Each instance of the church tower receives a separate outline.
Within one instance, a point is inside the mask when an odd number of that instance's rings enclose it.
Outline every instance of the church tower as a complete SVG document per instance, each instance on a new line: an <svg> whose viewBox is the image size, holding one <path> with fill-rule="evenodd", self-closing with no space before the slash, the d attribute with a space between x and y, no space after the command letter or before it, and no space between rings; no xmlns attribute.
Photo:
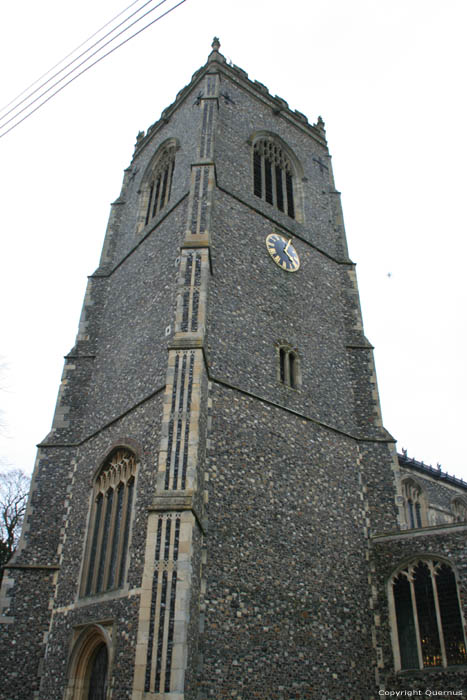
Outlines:
<svg viewBox="0 0 467 700"><path fill-rule="evenodd" d="M247 700L368 699L377 696L381 668L392 662L379 640L382 598L371 561L371 535L405 526L394 441L382 426L371 345L364 337L354 265L348 255L339 194L335 187L323 120L313 123L239 68L227 63L215 38L209 58L158 121L138 136L132 162L125 172L121 194L113 204L99 267L89 279L75 347L67 355L51 433L40 443L22 542L4 577L2 631L8 665L3 677L7 699Z"/></svg>

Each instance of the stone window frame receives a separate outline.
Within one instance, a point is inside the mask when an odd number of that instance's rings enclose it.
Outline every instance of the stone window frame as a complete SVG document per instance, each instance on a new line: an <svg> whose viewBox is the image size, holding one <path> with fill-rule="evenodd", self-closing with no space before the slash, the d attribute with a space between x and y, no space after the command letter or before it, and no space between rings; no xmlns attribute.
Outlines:
<svg viewBox="0 0 467 700"><path fill-rule="evenodd" d="M167 208L169 203L174 179L174 174L176 153L180 146L177 138L170 138L160 144L146 169L141 181L141 185L138 193L140 197L139 201L137 223L137 233L141 232L145 227L156 219L160 212Z"/></svg>
<svg viewBox="0 0 467 700"><path fill-rule="evenodd" d="M112 449L95 474L92 487L92 500L81 579L80 597L95 596L122 589L125 585L129 560L129 551L134 510L138 459L136 453L125 445L119 445Z"/></svg>
<svg viewBox="0 0 467 700"><path fill-rule="evenodd" d="M402 477L401 486L401 490L403 498L405 519L406 523L408 529L416 529L428 526L427 501L423 486L415 479L411 476Z"/></svg>
<svg viewBox="0 0 467 700"><path fill-rule="evenodd" d="M280 340L276 345L276 376L278 381L284 386L290 389L299 390L302 384L301 359L297 349L288 343Z"/></svg>
<svg viewBox="0 0 467 700"><path fill-rule="evenodd" d="M459 495L453 498L451 502L451 509L453 516L453 522L467 522L467 498Z"/></svg>
<svg viewBox="0 0 467 700"><path fill-rule="evenodd" d="M89 693L89 685L94 662L99 651L104 644L107 652L106 686L105 697L109 697L110 687L110 681L113 662L113 651L114 624L112 620L106 620L79 626L74 629L70 653L68 661L67 684L63 700L87 700Z"/></svg>
<svg viewBox="0 0 467 700"><path fill-rule="evenodd" d="M303 169L299 160L292 150L278 135L268 131L260 131L254 133L247 142L251 145L251 178L253 194L287 216L296 221L303 223L303 193L302 189ZM270 188L267 187L267 174L266 161L270 162L272 166L270 177ZM290 185L287 176L288 172L290 176ZM291 199L292 214L289 205Z"/></svg>
<svg viewBox="0 0 467 700"><path fill-rule="evenodd" d="M461 602L458 572L453 564L444 557L431 553L427 553L407 559L396 567L387 582L387 591L389 614L389 622L395 669L396 672L429 670L450 668L455 669L467 663L466 642L466 626ZM414 587L414 571L421 563L426 564L430 571L438 637L440 648L441 664L424 664L419 618ZM435 577L442 567L448 567L453 575L455 584L459 629L464 659L458 664L447 664L446 644L440 607L440 597ZM401 650L399 639L398 621L396 609L396 601L394 593L394 586L397 580L401 575L406 577L410 587L411 615L416 643L415 654L418 659L418 667L402 667ZM405 615L401 621L401 627L406 621Z"/></svg>

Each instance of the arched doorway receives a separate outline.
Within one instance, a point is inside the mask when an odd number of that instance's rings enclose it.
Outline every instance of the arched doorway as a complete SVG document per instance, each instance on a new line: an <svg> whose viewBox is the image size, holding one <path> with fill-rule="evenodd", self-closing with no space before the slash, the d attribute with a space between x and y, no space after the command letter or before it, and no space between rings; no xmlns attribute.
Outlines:
<svg viewBox="0 0 467 700"><path fill-rule="evenodd" d="M106 696L108 663L108 653L106 643L101 643L97 648L93 657L90 662L89 677L89 688L87 698L87 700L105 700Z"/></svg>
<svg viewBox="0 0 467 700"><path fill-rule="evenodd" d="M87 627L80 632L74 643L69 662L68 683L65 695L65 700L107 700L111 641L108 631L102 625L94 624Z"/></svg>

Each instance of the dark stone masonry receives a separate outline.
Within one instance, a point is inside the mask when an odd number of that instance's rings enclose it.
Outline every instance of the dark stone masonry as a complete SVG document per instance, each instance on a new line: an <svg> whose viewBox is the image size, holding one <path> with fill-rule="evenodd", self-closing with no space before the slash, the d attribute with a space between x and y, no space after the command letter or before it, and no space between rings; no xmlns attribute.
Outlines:
<svg viewBox="0 0 467 700"><path fill-rule="evenodd" d="M323 119L313 123L221 55L217 38L207 61L146 134L140 133L118 198L113 205L99 266L89 280L75 345L67 356L51 431L40 444L21 543L4 576L0 603L1 699L12 700L371 700L405 694L467 697L465 618L467 611L467 484L396 451L395 442L382 425L371 343L364 336L354 264L348 254L339 195L334 184ZM276 234L273 250L265 245L270 233Z"/></svg>

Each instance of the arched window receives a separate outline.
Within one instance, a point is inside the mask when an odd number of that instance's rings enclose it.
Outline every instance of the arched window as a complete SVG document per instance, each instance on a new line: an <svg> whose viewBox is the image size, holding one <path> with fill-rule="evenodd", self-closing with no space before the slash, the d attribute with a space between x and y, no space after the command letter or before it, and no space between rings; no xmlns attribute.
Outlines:
<svg viewBox="0 0 467 700"><path fill-rule="evenodd" d="M139 221L139 230L147 225L168 203L170 199L175 161L176 143L174 139L172 139L162 147L157 153L149 170L145 177L141 192L141 201Z"/></svg>
<svg viewBox="0 0 467 700"><path fill-rule="evenodd" d="M292 218L296 218L296 207L294 193L294 172L290 158L286 153L283 147L272 138L263 137L256 140L253 146L253 166L254 194L258 197L285 213Z"/></svg>
<svg viewBox="0 0 467 700"><path fill-rule="evenodd" d="M396 666L401 669L422 669L426 667L443 667L467 663L466 646L456 581L453 570L447 563L434 559L419 559L397 571L392 578L392 602L395 614L395 647Z"/></svg>
<svg viewBox="0 0 467 700"><path fill-rule="evenodd" d="M293 349L288 345L278 345L278 378L281 383L295 389L299 388L301 381L301 377L299 357L297 351Z"/></svg>
<svg viewBox="0 0 467 700"><path fill-rule="evenodd" d="M125 448L118 448L111 453L95 480L93 502L88 539L81 595L91 595L121 587L124 582L129 536L136 466L136 456Z"/></svg>
<svg viewBox="0 0 467 700"><path fill-rule="evenodd" d="M415 528L419 528L424 527L426 522L425 505L421 487L414 480L409 478L404 480L402 483L402 491L404 502L407 524L410 529Z"/></svg>
<svg viewBox="0 0 467 700"><path fill-rule="evenodd" d="M454 518L454 522L463 522L467 521L467 500L461 497L456 497L452 503L452 510Z"/></svg>

